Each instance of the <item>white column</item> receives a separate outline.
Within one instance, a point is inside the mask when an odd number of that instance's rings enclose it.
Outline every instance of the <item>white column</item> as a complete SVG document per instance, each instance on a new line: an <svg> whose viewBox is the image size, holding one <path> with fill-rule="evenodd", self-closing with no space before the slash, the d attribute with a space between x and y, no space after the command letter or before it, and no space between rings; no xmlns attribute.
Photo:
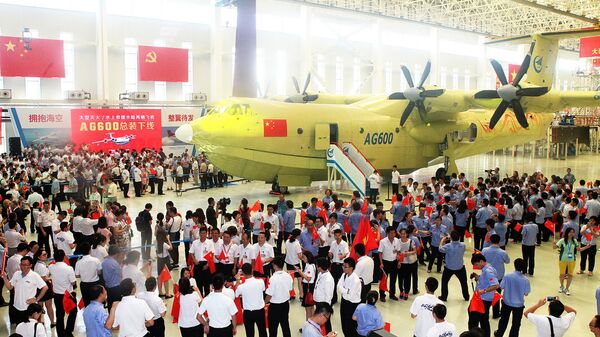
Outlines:
<svg viewBox="0 0 600 337"><path fill-rule="evenodd" d="M483 89L493 90L495 87L495 82L496 74L491 70L491 66L487 54L487 49L485 44L486 38L481 35L478 39L479 52L480 56L478 59L477 64L476 90L485 90ZM490 80L490 75L492 77Z"/></svg>
<svg viewBox="0 0 600 337"><path fill-rule="evenodd" d="M430 53L431 69L426 85L439 85L440 81L440 75L439 68L440 70L439 44L438 28L432 27L430 30L430 34L431 49ZM420 78L421 74L415 74L414 75L417 79L414 80L418 82L418 78ZM426 59L423 63L423 66L425 66Z"/></svg>
<svg viewBox="0 0 600 337"><path fill-rule="evenodd" d="M372 89L372 93L377 94L384 92L384 78L383 74L384 68L383 62L384 63L382 55L383 55L381 44L381 19L377 19L373 21L372 28L372 52L371 57L373 65L373 75L371 78Z"/></svg>
<svg viewBox="0 0 600 337"><path fill-rule="evenodd" d="M223 37L221 23L221 8L217 6L212 6L214 12L210 35L211 43L210 66L210 96L208 97L208 101L215 102L225 97L222 84L223 70L222 60L223 54L223 42L222 44Z"/></svg>
<svg viewBox="0 0 600 337"><path fill-rule="evenodd" d="M290 71L292 76L296 76L302 87L303 81L307 73L313 71L313 60L312 45L310 37L310 19L311 9L307 6L302 5L300 7L300 11L301 31L300 40L301 51L303 55L301 62L297 70L292 66ZM287 59L294 60L291 57ZM295 72L300 71L300 74ZM317 88L314 85L313 88Z"/></svg>
<svg viewBox="0 0 600 337"><path fill-rule="evenodd" d="M109 81L108 76L108 55L107 44L106 21L106 5L104 0L97 0L96 23L96 49L97 95L98 100L109 100L109 90L108 85Z"/></svg>

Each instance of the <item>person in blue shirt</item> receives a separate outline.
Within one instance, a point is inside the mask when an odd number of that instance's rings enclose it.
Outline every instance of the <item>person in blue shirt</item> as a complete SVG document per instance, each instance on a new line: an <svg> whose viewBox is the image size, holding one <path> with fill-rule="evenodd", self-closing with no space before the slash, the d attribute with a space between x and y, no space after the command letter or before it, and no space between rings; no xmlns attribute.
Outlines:
<svg viewBox="0 0 600 337"><path fill-rule="evenodd" d="M352 319L357 322L357 334L360 336L367 336L372 331L378 330L383 328L385 323L384 322L381 314L375 306L379 297L378 291L368 291L366 298L366 303L362 303L358 305L353 314Z"/></svg>
<svg viewBox="0 0 600 337"><path fill-rule="evenodd" d="M460 201L456 211L454 215L455 222L454 229L458 231L460 238L460 242L464 242L464 237L468 224L470 213L467 208L467 203L464 199Z"/></svg>
<svg viewBox="0 0 600 337"><path fill-rule="evenodd" d="M475 216L476 221L476 225L474 229L474 249L481 250L483 249L484 240L487 232L486 226L486 222L491 216L493 214L489 207L489 203L488 199L482 199L482 207L478 209L478 210Z"/></svg>
<svg viewBox="0 0 600 337"><path fill-rule="evenodd" d="M61 192L60 183L57 177L57 173L53 173L52 175L51 188L52 200L51 209L54 210L57 206L59 213L62 209L60 204Z"/></svg>
<svg viewBox="0 0 600 337"><path fill-rule="evenodd" d="M486 220L486 228L487 232L484 239L483 249L484 249L491 246L490 238L492 234L493 235L496 234L494 230L494 226L496 222L495 218L497 217L494 214L491 219Z"/></svg>
<svg viewBox="0 0 600 337"><path fill-rule="evenodd" d="M352 212L349 216L348 219L348 223L351 228L351 238L350 242L352 242L354 237L356 234L358 230L361 221L364 215L361 211L361 207L359 202L354 202L352 205Z"/></svg>
<svg viewBox="0 0 600 337"><path fill-rule="evenodd" d="M537 209L535 210L536 214L535 218L535 222L538 226L538 233L536 237L537 241L537 245L540 245L542 241L542 231L543 233L545 227L544 225L546 218L546 213L545 204L543 200L541 199L536 199L535 204Z"/></svg>
<svg viewBox="0 0 600 337"><path fill-rule="evenodd" d="M452 276L455 275L458 279L461 285L463 299L468 302L469 298L469 294L468 290L466 269L464 263L465 244L459 241L460 239L460 235L458 231L454 230L450 234L451 242L447 242L448 237L443 237L440 243L440 252L445 253L445 261L446 263L443 272L441 281L442 285L441 296L438 298L443 301L447 301L448 293L448 284Z"/></svg>
<svg viewBox="0 0 600 337"><path fill-rule="evenodd" d="M110 311L110 315L104 308L104 303L108 297L106 289L100 285L93 285L89 291L91 301L82 314L86 330L86 335L89 337L112 337L112 326L114 321L116 306L114 306Z"/></svg>
<svg viewBox="0 0 600 337"><path fill-rule="evenodd" d="M439 248L441 239L448 235L448 230L446 226L442 224L442 218L443 217L439 216L434 219L434 226L431 227L431 255L429 261L427 272L430 273L434 263L437 258L437 272L440 273L442 264L443 257L443 253L440 253Z"/></svg>
<svg viewBox="0 0 600 337"><path fill-rule="evenodd" d="M402 194L398 193L396 195L396 201L392 206L390 212L393 216L393 223L392 223L394 227L397 227L399 223L403 220L405 216L408 211L408 207L402 204L403 197Z"/></svg>
<svg viewBox="0 0 600 337"><path fill-rule="evenodd" d="M113 302L121 300L121 293L120 284L122 280L122 271L120 263L123 259L123 253L119 247L115 245L110 245L108 251L109 256L104 259L102 263L102 274L107 292L107 304L110 311Z"/></svg>
<svg viewBox="0 0 600 337"><path fill-rule="evenodd" d="M501 316L499 321L498 328L494 333L494 337L502 337L507 328L510 315L512 315L512 322L509 337L518 337L524 309L525 298L531 291L530 283L524 273L527 266L523 259L517 258L514 262L515 271L505 275L500 283L501 287L504 291L504 296L502 302Z"/></svg>
<svg viewBox="0 0 600 337"><path fill-rule="evenodd" d="M431 245L431 234L430 230L431 226L430 221L425 214L426 206L423 202L419 206L419 215L416 217L412 217L413 222L415 226L418 231L418 237L422 243L421 251L418 257L419 264L425 265L425 261L424 256L426 255L428 261L431 257L430 247Z"/></svg>
<svg viewBox="0 0 600 337"><path fill-rule="evenodd" d="M528 212L523 216L523 220L527 222L523 227L521 231L522 237L522 252L523 258L527 266L524 272L532 277L534 273L535 261L535 256L536 240L537 234L539 230L538 226L533 222L535 215Z"/></svg>
<svg viewBox="0 0 600 337"><path fill-rule="evenodd" d="M421 248L422 247L421 242L417 236L417 232L418 232L415 226L411 224L406 229L409 239L413 241L415 249L417 250L417 253L420 252ZM419 268L416 267L412 268L412 280L411 282L413 290L413 295L417 295L419 293L418 286L418 269ZM409 213L407 214L411 214L413 213Z"/></svg>
<svg viewBox="0 0 600 337"><path fill-rule="evenodd" d="M311 201L311 203L309 207L307 208L306 213L308 215L315 217L318 215L321 209L317 206L318 198L314 197L312 197L310 201Z"/></svg>
<svg viewBox="0 0 600 337"><path fill-rule="evenodd" d="M314 221L312 216L307 216L305 223L305 229L300 235L298 240L301 246L303 251L307 251L311 252L313 256L318 256L319 243L320 243L318 235L312 235L316 230L314 226Z"/></svg>
<svg viewBox="0 0 600 337"><path fill-rule="evenodd" d="M505 270L504 264L507 264L511 261L507 253L499 247L500 237L498 234L492 234L490 238L491 246L483 249L482 253L486 258L489 264L496 270L498 281L501 282L504 276ZM493 318L500 318L500 302L493 306ZM501 290L499 287L498 291L500 294Z"/></svg>
<svg viewBox="0 0 600 337"><path fill-rule="evenodd" d="M480 295L485 309L485 313L480 313L476 311L469 312L468 326L469 330L476 327L480 327L484 332L484 337L489 337L490 335L489 310L495 295L496 291L500 286L497 278L495 269L490 265L482 254L474 254L470 260L474 267L478 267L481 271L481 275L472 272L471 277L476 279L477 283L474 290Z"/></svg>
<svg viewBox="0 0 600 337"><path fill-rule="evenodd" d="M508 228L507 222L506 224L505 221L505 216L501 214L499 214L497 218L497 222L494 225L493 229L496 234L500 236L500 238L499 247L504 250L506 249L506 240L508 236L507 232Z"/></svg>
<svg viewBox="0 0 600 337"><path fill-rule="evenodd" d="M283 222L284 234L282 238L283 239L285 240L291 233L295 228L296 226L295 220L296 218L296 210L294 209L294 205L292 201L291 200L287 200L286 202L286 206L287 210L285 212L283 216Z"/></svg>
<svg viewBox="0 0 600 337"><path fill-rule="evenodd" d="M562 236L563 238L565 233L568 228L573 228L574 232L576 233L575 237L577 238L579 236L580 230L579 223L578 225L577 219L577 215L578 217L577 211L573 210L572 210L568 212L568 217L569 219L567 223L563 225L563 226L561 230L561 238Z"/></svg>

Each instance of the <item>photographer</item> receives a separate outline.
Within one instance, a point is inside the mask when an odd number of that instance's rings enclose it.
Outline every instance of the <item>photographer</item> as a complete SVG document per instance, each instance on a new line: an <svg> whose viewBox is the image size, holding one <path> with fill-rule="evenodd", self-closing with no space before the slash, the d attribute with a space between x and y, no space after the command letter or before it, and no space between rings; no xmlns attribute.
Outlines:
<svg viewBox="0 0 600 337"><path fill-rule="evenodd" d="M524 315L530 322L536 326L537 335L538 337L547 336L562 337L573 322L576 316L576 310L569 306L564 305L559 299L558 297L548 297L541 299L533 306L525 310ZM548 310L550 315L542 315L534 314L536 310L545 305L549 300ZM562 317L561 316L566 310L567 314Z"/></svg>
<svg viewBox="0 0 600 337"><path fill-rule="evenodd" d="M470 330L475 327L480 327L485 331L485 336L489 337L490 335L489 310L493 301L496 291L500 286L496 274L496 270L490 265L482 254L474 254L471 259L473 266L481 270L481 276L474 273L471 274L470 278L476 280L475 292L479 294L483 302L485 313L480 313L476 311L469 312L468 326Z"/></svg>

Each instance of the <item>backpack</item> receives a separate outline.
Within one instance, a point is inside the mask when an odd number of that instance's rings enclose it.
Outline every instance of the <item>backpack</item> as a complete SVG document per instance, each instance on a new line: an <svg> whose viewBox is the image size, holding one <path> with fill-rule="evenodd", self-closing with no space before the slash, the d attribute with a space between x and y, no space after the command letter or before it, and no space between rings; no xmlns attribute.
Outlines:
<svg viewBox="0 0 600 337"><path fill-rule="evenodd" d="M141 212L135 219L135 221L136 229L141 232L146 231L150 228L147 227L149 227L147 223L145 223L145 219L141 216L142 214Z"/></svg>

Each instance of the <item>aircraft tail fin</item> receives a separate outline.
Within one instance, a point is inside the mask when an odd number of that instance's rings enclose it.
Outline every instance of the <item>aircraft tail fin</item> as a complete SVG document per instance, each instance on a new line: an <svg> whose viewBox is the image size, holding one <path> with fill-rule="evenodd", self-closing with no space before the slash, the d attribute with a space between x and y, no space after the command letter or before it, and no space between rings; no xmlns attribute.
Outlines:
<svg viewBox="0 0 600 337"><path fill-rule="evenodd" d="M569 39L593 36L600 36L600 28L594 27L592 28L582 29L545 33L494 40L487 43L488 44L510 43L515 44L528 43L532 42L533 48L531 51L531 62L524 81L536 87L545 87L552 88L552 84L555 74L556 63L559 47L559 41L565 39Z"/></svg>

